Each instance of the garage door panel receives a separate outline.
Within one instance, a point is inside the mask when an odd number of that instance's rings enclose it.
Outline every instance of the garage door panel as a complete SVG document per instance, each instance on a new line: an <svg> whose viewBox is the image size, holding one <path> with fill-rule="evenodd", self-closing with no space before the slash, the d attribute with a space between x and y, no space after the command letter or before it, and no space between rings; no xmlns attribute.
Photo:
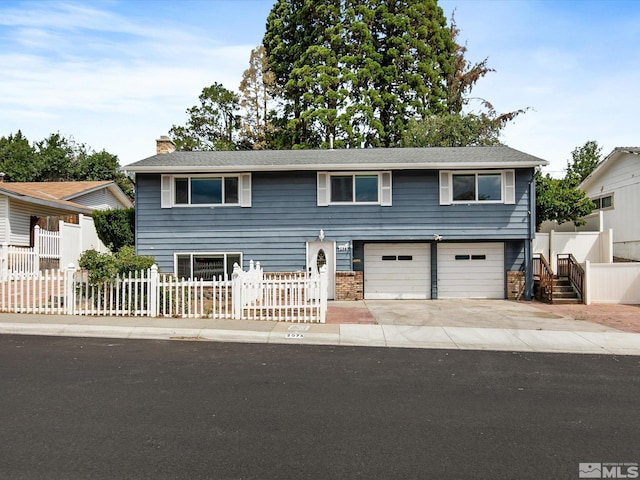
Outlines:
<svg viewBox="0 0 640 480"><path fill-rule="evenodd" d="M365 271L365 281L364 290L366 299L430 299L430 274L431 264L429 244L390 243L388 244L366 244L364 253Z"/></svg>
<svg viewBox="0 0 640 480"><path fill-rule="evenodd" d="M460 244L438 244L438 298L498 298L503 299L505 295L504 243L462 243Z"/></svg>

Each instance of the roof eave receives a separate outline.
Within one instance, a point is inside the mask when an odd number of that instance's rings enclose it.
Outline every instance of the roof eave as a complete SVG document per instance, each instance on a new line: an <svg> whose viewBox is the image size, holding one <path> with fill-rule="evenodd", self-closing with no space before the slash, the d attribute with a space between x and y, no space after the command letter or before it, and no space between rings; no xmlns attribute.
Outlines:
<svg viewBox="0 0 640 480"><path fill-rule="evenodd" d="M334 163L306 165L269 165L205 166L174 165L166 166L136 166L132 168L123 167L128 171L135 173L172 173L195 172L218 173L234 171L261 172L290 171L341 171L364 170L456 170L479 169L529 168L549 165L547 161L542 161L518 162L468 162L419 164L415 163L390 163L368 164L338 164Z"/></svg>
<svg viewBox="0 0 640 480"><path fill-rule="evenodd" d="M60 203L54 200L50 201L25 195L17 194L16 193L0 189L0 193L17 200L25 202L57 209L68 212L86 214L91 216L93 209L78 205L77 207Z"/></svg>

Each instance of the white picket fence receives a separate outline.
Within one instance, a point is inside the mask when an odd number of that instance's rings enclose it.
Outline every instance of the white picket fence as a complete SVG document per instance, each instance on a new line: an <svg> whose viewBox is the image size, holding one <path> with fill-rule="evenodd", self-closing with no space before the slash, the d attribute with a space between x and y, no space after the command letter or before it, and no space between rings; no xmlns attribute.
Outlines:
<svg viewBox="0 0 640 480"><path fill-rule="evenodd" d="M0 245L0 277L15 273L37 275L54 261L56 265L67 265L71 263L77 263L81 254L88 249L94 249L102 253L109 252L108 248L98 238L92 218L80 215L78 225L59 221L59 231L50 231L42 229L36 225L33 231L34 247L24 247L9 245L5 242Z"/></svg>
<svg viewBox="0 0 640 480"><path fill-rule="evenodd" d="M252 261L246 273L236 264L231 279L221 279L210 281L195 279L178 279L171 275L160 274L156 265L147 270L130 274L99 285L89 283L86 272L77 270L72 265L64 270L46 271L36 275L9 273L0 281L0 312L51 314L113 316L131 316L265 320L295 322L326 322L328 280L326 269L317 274L307 273L284 275L265 275L259 264Z"/></svg>

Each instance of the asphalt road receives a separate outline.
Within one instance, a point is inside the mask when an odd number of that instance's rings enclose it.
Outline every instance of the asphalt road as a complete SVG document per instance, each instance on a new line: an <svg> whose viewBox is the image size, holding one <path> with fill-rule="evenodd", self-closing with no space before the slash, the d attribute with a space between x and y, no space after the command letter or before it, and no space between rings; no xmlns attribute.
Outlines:
<svg viewBox="0 0 640 480"><path fill-rule="evenodd" d="M402 479L578 479L579 462L640 462L640 357L317 346L298 346L0 336L0 479Z"/></svg>

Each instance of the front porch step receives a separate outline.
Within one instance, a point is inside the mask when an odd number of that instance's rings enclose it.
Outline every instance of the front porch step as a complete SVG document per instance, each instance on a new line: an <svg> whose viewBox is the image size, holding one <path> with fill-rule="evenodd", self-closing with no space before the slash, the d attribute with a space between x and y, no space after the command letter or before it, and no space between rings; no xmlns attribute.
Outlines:
<svg viewBox="0 0 640 480"><path fill-rule="evenodd" d="M553 304L578 304L582 303L582 299L571 283L568 278L558 278L553 281Z"/></svg>

